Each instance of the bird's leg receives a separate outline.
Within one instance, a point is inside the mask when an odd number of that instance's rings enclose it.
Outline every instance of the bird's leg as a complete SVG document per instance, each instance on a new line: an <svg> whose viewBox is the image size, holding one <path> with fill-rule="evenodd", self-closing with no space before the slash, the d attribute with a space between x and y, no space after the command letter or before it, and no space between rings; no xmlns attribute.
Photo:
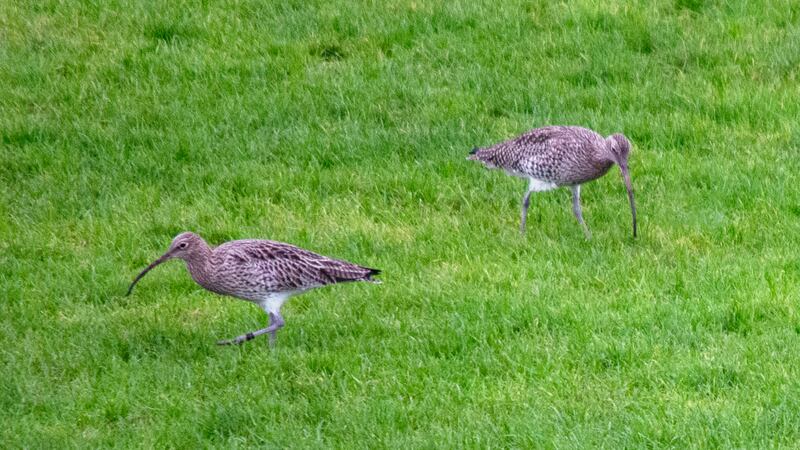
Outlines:
<svg viewBox="0 0 800 450"><path fill-rule="evenodd" d="M530 202L530 198L532 190L528 189L523 199L522 205L520 231L523 235L525 233L527 214Z"/></svg>
<svg viewBox="0 0 800 450"><path fill-rule="evenodd" d="M274 340L274 335L276 331L284 326L284 321L279 313L270 313L271 324L268 327L244 334L232 339L224 340L216 342L219 345L224 345L239 344L254 339L254 338L263 334L269 333L272 341Z"/></svg>
<svg viewBox="0 0 800 450"><path fill-rule="evenodd" d="M587 239L591 239L591 233L583 218L582 213L580 202L580 185L572 185L573 212L578 222L582 227L584 232Z"/></svg>
<svg viewBox="0 0 800 450"><path fill-rule="evenodd" d="M274 347L276 337L277 329L277 328L270 332L269 333L269 344L271 348ZM269 320L269 326L273 326L276 322L275 316L272 312L268 312Z"/></svg>

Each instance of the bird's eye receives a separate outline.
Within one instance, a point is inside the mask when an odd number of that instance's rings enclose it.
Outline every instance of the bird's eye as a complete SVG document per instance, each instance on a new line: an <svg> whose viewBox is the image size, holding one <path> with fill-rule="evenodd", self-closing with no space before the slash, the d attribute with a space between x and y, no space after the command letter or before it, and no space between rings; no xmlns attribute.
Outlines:
<svg viewBox="0 0 800 450"><path fill-rule="evenodd" d="M184 242L180 244L179 247L180 248L186 248L188 244L185 242Z"/></svg>

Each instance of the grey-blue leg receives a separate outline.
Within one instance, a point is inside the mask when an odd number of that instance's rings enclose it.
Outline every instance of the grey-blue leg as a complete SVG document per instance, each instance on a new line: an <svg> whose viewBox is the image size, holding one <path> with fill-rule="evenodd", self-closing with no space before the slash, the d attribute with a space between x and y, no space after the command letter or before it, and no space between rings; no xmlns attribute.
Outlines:
<svg viewBox="0 0 800 450"><path fill-rule="evenodd" d="M238 336L235 338L216 342L220 345L242 344L242 343L253 339L263 334L270 333L270 345L274 342L276 332L286 324L279 313L269 313L270 317L270 324L268 327Z"/></svg>
<svg viewBox="0 0 800 450"><path fill-rule="evenodd" d="M529 185L526 193L523 199L523 202L521 216L521 222L520 229L521 233L525 233L525 228L531 193L536 192L547 191L558 187L556 184L550 181L545 181L533 178L529 178Z"/></svg>
<svg viewBox="0 0 800 450"><path fill-rule="evenodd" d="M526 193L523 199L522 205L521 218L520 232L524 234L526 226L527 214L530 202L530 196L533 191L529 189Z"/></svg>
<svg viewBox="0 0 800 450"><path fill-rule="evenodd" d="M272 327L278 323L280 323L280 325L276 327L273 331L269 332L269 343L270 347L274 347L276 336L277 330L283 326L284 322L282 318L279 313L276 314L269 311L268 315L270 319L269 325Z"/></svg>
<svg viewBox="0 0 800 450"><path fill-rule="evenodd" d="M582 213L580 202L580 185L572 185L573 212L578 222L582 227L584 232L587 239L591 239L591 233L583 218Z"/></svg>

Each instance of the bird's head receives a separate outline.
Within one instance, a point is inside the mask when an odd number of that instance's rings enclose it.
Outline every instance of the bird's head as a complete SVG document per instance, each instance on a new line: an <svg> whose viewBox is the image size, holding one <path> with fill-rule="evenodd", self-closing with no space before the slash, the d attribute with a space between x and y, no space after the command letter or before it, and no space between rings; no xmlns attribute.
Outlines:
<svg viewBox="0 0 800 450"><path fill-rule="evenodd" d="M629 141L623 134L617 133L610 136L606 139L606 145L611 154L612 160L620 166L627 165L628 158L631 147L631 145Z"/></svg>
<svg viewBox="0 0 800 450"><path fill-rule="evenodd" d="M169 259L176 258L186 260L190 259L204 248L206 244L201 237L194 233L190 232L183 232L175 237L171 243L169 249L161 258Z"/></svg>
<svg viewBox="0 0 800 450"><path fill-rule="evenodd" d="M204 240L199 236L191 232L183 232L174 238L168 250L160 257L143 270L134 280L131 284L126 295L129 295L136 284L144 275L157 266L164 262L174 258L182 259L187 261L199 256L202 252L208 248Z"/></svg>

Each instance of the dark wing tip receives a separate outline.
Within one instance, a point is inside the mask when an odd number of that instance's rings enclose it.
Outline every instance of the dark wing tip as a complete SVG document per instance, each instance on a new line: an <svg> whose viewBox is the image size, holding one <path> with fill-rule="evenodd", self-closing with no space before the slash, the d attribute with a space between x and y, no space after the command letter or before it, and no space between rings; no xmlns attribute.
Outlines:
<svg viewBox="0 0 800 450"><path fill-rule="evenodd" d="M354 265L348 263L348 266L343 268L339 267L333 268L322 268L321 272L327 279L329 283L337 283L363 281L379 282L377 280L373 280L372 277L381 273L381 270L372 268Z"/></svg>
<svg viewBox="0 0 800 450"><path fill-rule="evenodd" d="M368 273L364 278L363 280L371 283L378 284L382 284L382 281L378 279L374 279L373 276L381 274L382 271L379 269L369 268L365 268L369 271Z"/></svg>

